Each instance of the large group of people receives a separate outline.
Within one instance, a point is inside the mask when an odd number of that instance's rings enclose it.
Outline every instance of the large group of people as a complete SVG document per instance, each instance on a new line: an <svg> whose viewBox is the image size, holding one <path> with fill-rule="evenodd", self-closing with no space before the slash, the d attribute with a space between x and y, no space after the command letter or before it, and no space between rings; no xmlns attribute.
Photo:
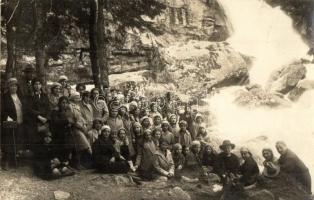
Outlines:
<svg viewBox="0 0 314 200"><path fill-rule="evenodd" d="M278 176L279 172L286 173L297 180L307 192L311 193L311 179L309 171L302 161L288 148L284 142L277 142L276 147L281 158L276 159L271 149L264 149L262 153L265 160L262 174L249 149L244 147L240 148L241 158L232 152L235 146L230 140L224 140L217 150L213 147L211 137L207 132L208 127L204 122L204 115L194 110L187 103L183 114L173 107L171 95L167 93L162 101L158 98L148 99L138 94L136 89L131 85L123 90L116 88L109 89L104 92L97 88L87 91L85 84L77 84L75 89L70 87L66 76L60 76L59 81L51 85L48 90L43 88L42 82L34 76L34 67L28 64L24 71L24 77L19 80L11 77L7 82L6 92L2 96L2 108L1 112L2 126L1 142L2 152L2 168L7 169L18 164L19 158L28 153L32 156L32 165L37 176L46 179L57 178L72 175L78 170L95 168L99 173L132 173L141 180L166 180L174 178L184 178L189 181L206 177L206 181L214 180L226 185L235 183L246 187L254 186L261 175L270 179Z"/></svg>

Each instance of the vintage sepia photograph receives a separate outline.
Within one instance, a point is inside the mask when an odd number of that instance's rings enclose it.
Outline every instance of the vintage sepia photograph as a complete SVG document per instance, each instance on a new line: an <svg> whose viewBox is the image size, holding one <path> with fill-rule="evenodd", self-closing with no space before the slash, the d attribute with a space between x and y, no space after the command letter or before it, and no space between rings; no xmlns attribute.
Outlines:
<svg viewBox="0 0 314 200"><path fill-rule="evenodd" d="M0 110L0 200L313 200L314 160L313 152L314 144L314 0L0 0L1 9L0 44L1 101Z"/></svg>

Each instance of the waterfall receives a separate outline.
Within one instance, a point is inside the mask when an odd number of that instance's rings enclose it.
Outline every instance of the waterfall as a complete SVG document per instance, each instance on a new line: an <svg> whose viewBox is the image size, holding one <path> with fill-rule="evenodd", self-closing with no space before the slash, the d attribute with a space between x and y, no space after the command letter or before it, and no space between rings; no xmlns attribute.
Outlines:
<svg viewBox="0 0 314 200"><path fill-rule="evenodd" d="M268 137L270 146L276 153L275 142L279 140L285 141L290 148L306 163L314 179L314 161L311 148L309 148L314 146L314 90L310 90L304 93L300 100L288 108L248 108L240 107L234 104L235 92L242 88L237 86L222 89L219 93L209 99L210 106L210 110L216 118L217 123L215 128L223 139L229 139L236 143L238 146L245 145L247 140L263 135ZM308 48L293 28L291 19L278 8L272 8L264 2L259 0L217 0L223 8L233 27L233 35L227 40L234 48L244 54L254 56L255 60L252 68L250 72L250 79L252 83L258 83L264 86L273 70L282 66L297 58L306 57ZM314 66L312 65L307 72L306 79L314 80ZM257 144L258 153L261 157L261 151L265 146Z"/></svg>
<svg viewBox="0 0 314 200"><path fill-rule="evenodd" d="M264 86L267 81L270 74L273 70L289 62L294 59L304 57L308 51L308 47L302 40L298 33L292 28L292 20L285 14L281 11L279 7L273 8L261 0L218 0L220 6L224 8L225 12L231 23L233 28L233 34L227 41L236 49L242 53L248 55L253 56L255 59L253 66L250 72L250 79L253 83L257 83Z"/></svg>

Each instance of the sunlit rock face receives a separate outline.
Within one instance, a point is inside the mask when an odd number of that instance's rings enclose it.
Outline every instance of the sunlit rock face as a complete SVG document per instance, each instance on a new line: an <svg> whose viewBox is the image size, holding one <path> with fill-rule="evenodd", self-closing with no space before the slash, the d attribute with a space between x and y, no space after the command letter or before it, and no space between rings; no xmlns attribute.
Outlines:
<svg viewBox="0 0 314 200"><path fill-rule="evenodd" d="M201 90L206 92L206 88L211 88L217 86L237 84L243 82L247 79L249 67L251 62L250 58L246 57L235 50L226 42L217 42L197 41L193 40L186 43L180 42L174 44L166 48L162 49L161 57L165 65L162 70L157 71L157 82L173 82L177 86L179 90L186 91Z"/></svg>

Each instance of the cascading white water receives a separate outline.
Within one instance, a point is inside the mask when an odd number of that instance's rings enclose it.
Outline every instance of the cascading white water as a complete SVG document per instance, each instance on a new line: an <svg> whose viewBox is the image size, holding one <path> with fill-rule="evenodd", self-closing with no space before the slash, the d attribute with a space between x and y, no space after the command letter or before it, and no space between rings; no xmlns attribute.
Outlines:
<svg viewBox="0 0 314 200"><path fill-rule="evenodd" d="M279 140L285 141L292 150L296 152L309 168L314 179L314 161L311 149L314 145L314 91L312 90L306 92L292 107L276 109L266 108L258 108L250 109L238 106L233 103L235 97L234 92L241 87L236 86L227 88L222 90L217 94L209 99L210 109L216 118L217 123L216 128L224 139L229 139L240 145L244 145L247 140L263 135L268 137L272 148L275 152L275 142ZM293 30L291 19L278 8L273 8L262 1L258 0L219 0L220 5L224 8L225 12L233 27L234 32L228 42L237 50L247 55L252 55L256 59L250 72L250 79L252 83L259 83L264 87L272 71L287 63L291 60L297 58L306 57L308 48L301 39L299 35ZM309 66L306 79L314 80L314 66ZM255 147L260 150L265 146Z"/></svg>
<svg viewBox="0 0 314 200"><path fill-rule="evenodd" d="M260 84L264 86L271 72L275 69L287 63L296 58L300 58L305 56L308 50L307 45L303 42L301 38L292 27L292 20L278 8L273 8L261 0L218 0L225 11L226 14L232 25L234 31L232 35L228 40L234 48L242 53L255 57L252 69L250 72L250 79L252 82Z"/></svg>

